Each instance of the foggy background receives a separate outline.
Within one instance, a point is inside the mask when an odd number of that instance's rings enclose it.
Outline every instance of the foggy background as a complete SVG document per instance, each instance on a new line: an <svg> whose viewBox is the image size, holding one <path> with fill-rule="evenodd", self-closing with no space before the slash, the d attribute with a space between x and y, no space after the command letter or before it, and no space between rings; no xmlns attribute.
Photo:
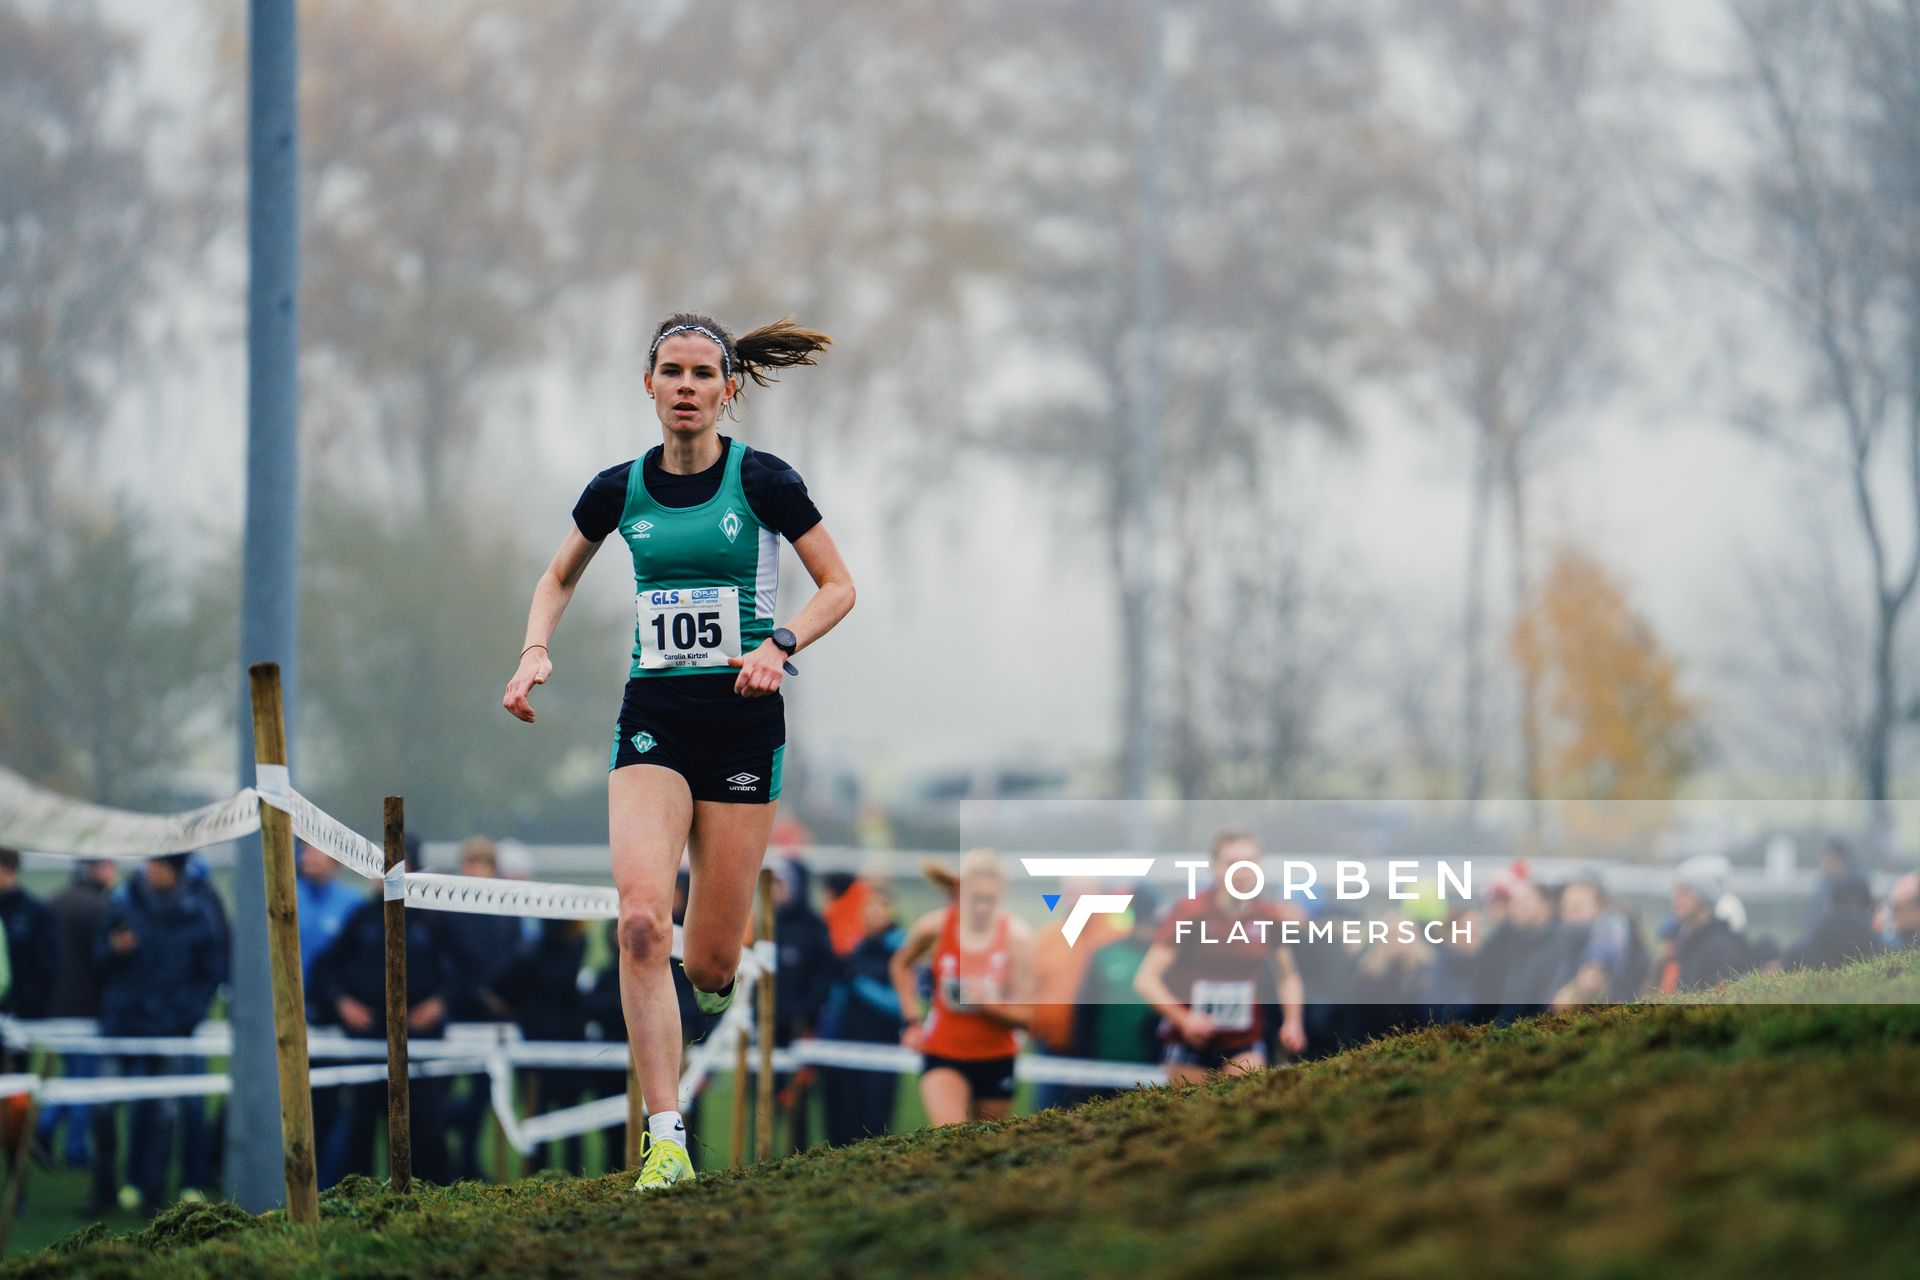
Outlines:
<svg viewBox="0 0 1920 1280"><path fill-rule="evenodd" d="M660 439L639 380L651 326L673 309L703 309L739 331L790 313L836 338L821 364L749 393L734 433L798 467L852 569L861 601L788 683L788 810L828 842L951 843L956 800L992 793L1122 794L1144 769L1154 793L1187 797L1894 798L1914 799L1914 590L1920 526L1920 13L1894 0L1655 4L1175 2L507 3L303 3L302 598L295 778L316 803L366 830L394 792L430 841L480 832L554 842L604 839L604 762L631 639L630 572L619 546L603 550L559 630L535 727L499 710L534 583L588 478ZM0 760L59 790L117 805L167 807L230 792L244 430L243 6L0 1ZM1158 200L1159 318L1140 304L1151 189ZM1151 483L1127 464L1143 405L1156 405ZM811 586L789 552L780 612L789 617Z"/></svg>

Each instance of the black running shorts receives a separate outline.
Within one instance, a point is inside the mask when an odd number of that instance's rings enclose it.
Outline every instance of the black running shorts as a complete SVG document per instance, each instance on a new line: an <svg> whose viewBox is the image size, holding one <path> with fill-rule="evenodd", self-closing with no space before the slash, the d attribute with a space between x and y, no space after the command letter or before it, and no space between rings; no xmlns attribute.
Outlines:
<svg viewBox="0 0 1920 1280"><path fill-rule="evenodd" d="M1010 1100L1013 1096L1015 1080L1015 1059L1011 1057L975 1060L954 1059L929 1054L923 1055L922 1074L941 1068L953 1070L966 1079L974 1102Z"/></svg>
<svg viewBox="0 0 1920 1280"><path fill-rule="evenodd" d="M685 777L693 799L734 803L769 803L780 796L785 743L784 702L780 693L751 698L734 693L735 672L712 674L632 677L626 685L609 762L609 771L636 764L661 765Z"/></svg>

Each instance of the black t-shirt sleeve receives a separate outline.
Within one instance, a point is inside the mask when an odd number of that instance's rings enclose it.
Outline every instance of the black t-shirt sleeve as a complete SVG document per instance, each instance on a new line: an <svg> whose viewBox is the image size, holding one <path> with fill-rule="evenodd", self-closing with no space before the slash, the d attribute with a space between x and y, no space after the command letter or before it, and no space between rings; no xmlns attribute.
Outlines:
<svg viewBox="0 0 1920 1280"><path fill-rule="evenodd" d="M758 520L791 541L796 541L823 519L808 493L804 481L789 464L775 456L754 449L742 460L741 479L748 502Z"/></svg>
<svg viewBox="0 0 1920 1280"><path fill-rule="evenodd" d="M573 509L572 515L577 528L587 540L598 543L616 529L625 506L631 469L634 464L630 461L608 469L596 475L588 484Z"/></svg>

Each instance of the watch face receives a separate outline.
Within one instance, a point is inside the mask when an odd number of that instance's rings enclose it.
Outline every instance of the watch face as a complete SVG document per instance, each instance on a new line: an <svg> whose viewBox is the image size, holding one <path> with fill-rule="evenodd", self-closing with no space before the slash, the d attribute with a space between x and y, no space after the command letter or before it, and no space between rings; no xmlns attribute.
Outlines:
<svg viewBox="0 0 1920 1280"><path fill-rule="evenodd" d="M790 654L796 650L797 646L796 639L789 629L783 628L775 628L770 637L776 645Z"/></svg>

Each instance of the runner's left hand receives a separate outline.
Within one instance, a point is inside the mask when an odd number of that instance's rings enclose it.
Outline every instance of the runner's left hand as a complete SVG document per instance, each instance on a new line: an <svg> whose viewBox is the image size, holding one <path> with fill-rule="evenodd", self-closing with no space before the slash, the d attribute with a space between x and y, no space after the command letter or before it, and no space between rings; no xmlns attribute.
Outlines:
<svg viewBox="0 0 1920 1280"><path fill-rule="evenodd" d="M784 676L785 652L768 640L742 658L728 658L729 665L739 669L734 691L742 696L759 697L778 692Z"/></svg>
<svg viewBox="0 0 1920 1280"><path fill-rule="evenodd" d="M1285 1021L1280 1032L1281 1045L1291 1054L1298 1055L1304 1051L1308 1042L1302 1023L1295 1021Z"/></svg>

